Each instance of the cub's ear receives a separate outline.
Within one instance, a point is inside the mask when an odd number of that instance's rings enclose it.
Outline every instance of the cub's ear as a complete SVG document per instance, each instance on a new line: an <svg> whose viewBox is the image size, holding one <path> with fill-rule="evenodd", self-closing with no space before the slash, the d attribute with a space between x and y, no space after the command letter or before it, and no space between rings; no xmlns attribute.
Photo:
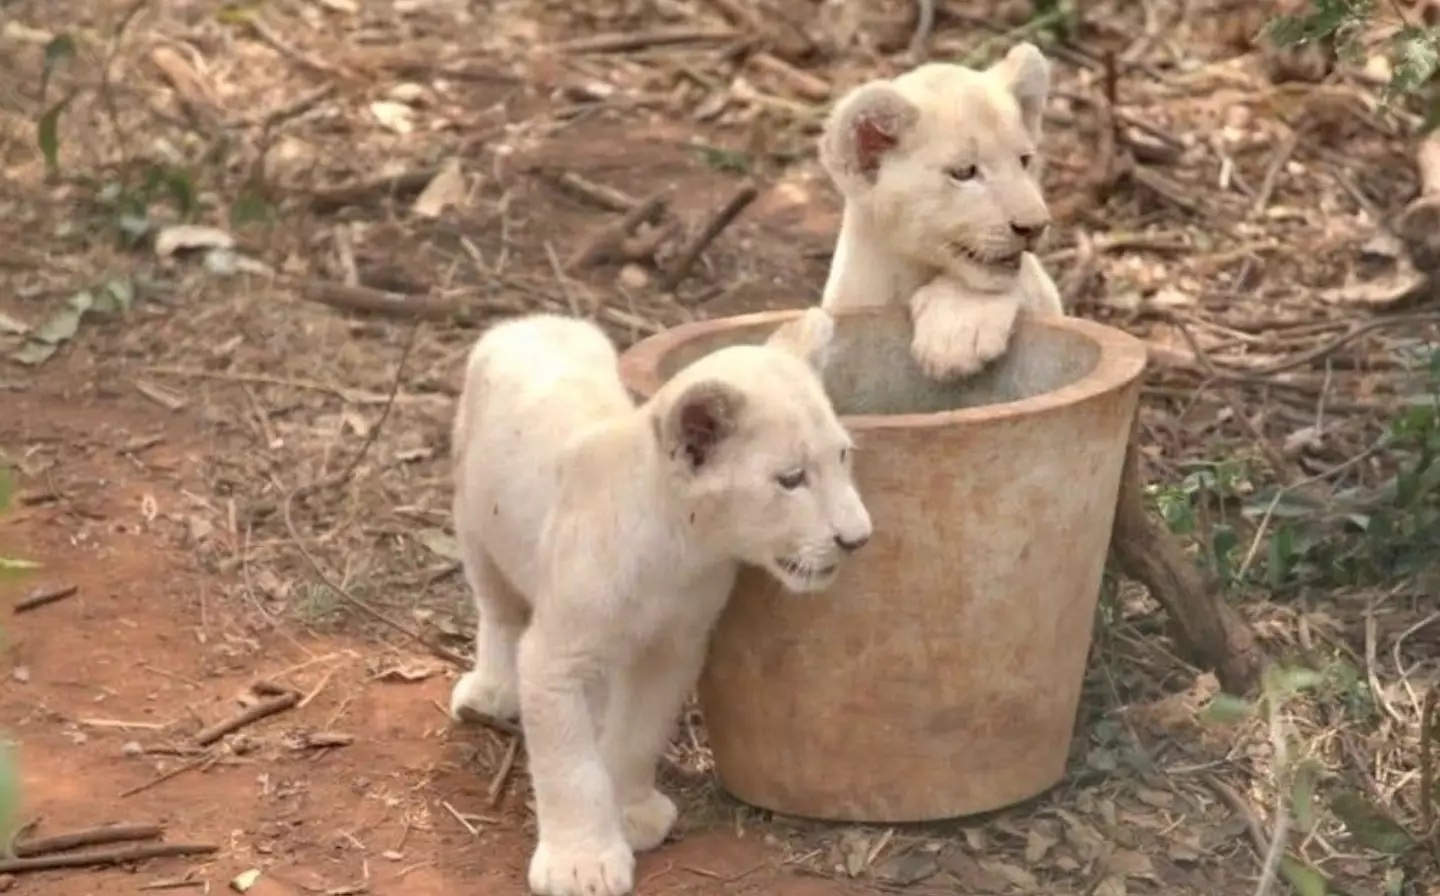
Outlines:
<svg viewBox="0 0 1440 896"><path fill-rule="evenodd" d="M818 372L823 371L827 362L828 350L833 339L835 330L835 321L828 312L818 307L810 307L799 317L780 326L766 340L767 345L781 348L801 358Z"/></svg>
<svg viewBox="0 0 1440 896"><path fill-rule="evenodd" d="M886 80L872 80L852 90L838 101L829 114L819 142L819 154L822 165L842 189L858 180L863 184L874 184L885 155L897 146L902 136L918 122L919 110Z"/></svg>
<svg viewBox="0 0 1440 896"><path fill-rule="evenodd" d="M699 469L711 460L717 447L737 431L739 417L745 405L745 395L729 384L715 380L705 380L689 385L659 413L653 424L662 449L671 457L684 457L692 470Z"/></svg>
<svg viewBox="0 0 1440 896"><path fill-rule="evenodd" d="M1020 108L1024 126L1038 143L1042 128L1044 111L1051 85L1050 63L1038 47L1029 42L1020 42L1013 46L1004 57L990 66L987 72L996 75L1014 96Z"/></svg>

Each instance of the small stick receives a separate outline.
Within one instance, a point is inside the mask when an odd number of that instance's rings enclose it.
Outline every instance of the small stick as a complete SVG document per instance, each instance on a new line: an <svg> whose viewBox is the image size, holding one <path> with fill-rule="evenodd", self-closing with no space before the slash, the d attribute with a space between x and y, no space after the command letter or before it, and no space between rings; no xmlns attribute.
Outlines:
<svg viewBox="0 0 1440 896"><path fill-rule="evenodd" d="M67 585L38 589L26 597L16 602L13 608L13 613L18 615L73 596L78 592L78 585Z"/></svg>
<svg viewBox="0 0 1440 896"><path fill-rule="evenodd" d="M557 43L550 48L556 52L577 53L593 53L622 52L687 43L730 40L736 37L735 31L727 29L658 28L648 31L607 33Z"/></svg>
<svg viewBox="0 0 1440 896"><path fill-rule="evenodd" d="M147 790L198 767L218 761L218 757L205 753L190 760L141 784L135 786L120 793L118 798L125 798Z"/></svg>
<svg viewBox="0 0 1440 896"><path fill-rule="evenodd" d="M554 176L553 181L555 186L602 209L618 213L628 212L640 204L640 201L618 189L593 182L573 172L566 171Z"/></svg>
<svg viewBox="0 0 1440 896"><path fill-rule="evenodd" d="M101 845L158 838L164 833L159 825L108 825L42 838L29 839L14 844L13 850L15 857L26 858L60 852L85 846Z"/></svg>
<svg viewBox="0 0 1440 896"><path fill-rule="evenodd" d="M726 203L706 224L691 242L685 247L664 278L660 286L661 291L672 292L686 276L698 258L705 250L758 196L758 190L754 184L747 184L729 198Z"/></svg>
<svg viewBox="0 0 1440 896"><path fill-rule="evenodd" d="M201 746L207 746L219 740L224 736L263 719L293 707L300 699L299 694L291 691L261 702L230 718L217 723L199 732L195 737L195 742Z"/></svg>
<svg viewBox="0 0 1440 896"><path fill-rule="evenodd" d="M668 206L668 197L665 190L653 194L638 204L617 221L600 228L592 237L573 254L565 266L565 272L574 272L589 266L624 256L625 243L641 224L653 222L663 214Z"/></svg>
<svg viewBox="0 0 1440 896"><path fill-rule="evenodd" d="M39 856L28 858L0 859L0 873L16 874L28 872L72 868L97 867L141 861L154 858L212 854L219 851L219 846L208 844L168 844L160 843L112 850Z"/></svg>
<svg viewBox="0 0 1440 896"><path fill-rule="evenodd" d="M1414 153L1421 191L1403 210L1395 224L1395 232L1401 237L1418 269L1428 274L1440 269L1440 226L1440 133L1432 132L1421 139Z"/></svg>
<svg viewBox="0 0 1440 896"><path fill-rule="evenodd" d="M489 809L495 809L500 800L505 784L509 778L516 761L522 737L512 736L501 764L487 787L487 804Z"/></svg>

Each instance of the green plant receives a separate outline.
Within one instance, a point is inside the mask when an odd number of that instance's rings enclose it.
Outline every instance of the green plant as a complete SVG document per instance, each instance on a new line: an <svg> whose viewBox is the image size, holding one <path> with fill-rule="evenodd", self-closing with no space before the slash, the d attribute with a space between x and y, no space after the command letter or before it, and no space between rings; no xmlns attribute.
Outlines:
<svg viewBox="0 0 1440 896"><path fill-rule="evenodd" d="M19 787L19 777L12 746L7 743L0 743L0 843L9 844L16 829ZM8 466L0 457L0 515L9 512L13 489L13 480ZM39 565L33 562L0 554L0 573L6 578L21 575Z"/></svg>

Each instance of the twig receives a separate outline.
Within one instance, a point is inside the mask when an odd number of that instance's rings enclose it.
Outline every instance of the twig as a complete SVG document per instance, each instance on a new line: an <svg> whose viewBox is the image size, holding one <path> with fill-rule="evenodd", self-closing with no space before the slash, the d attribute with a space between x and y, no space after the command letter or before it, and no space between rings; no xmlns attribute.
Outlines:
<svg viewBox="0 0 1440 896"><path fill-rule="evenodd" d="M418 319L408 330L388 396L381 415L345 469L338 475L320 481L303 484L288 492L281 504L281 516L296 548L318 578L338 596L356 609L430 650L433 654L462 668L468 667L469 663L464 657L454 651L432 642L415 630L391 618L357 597L327 574L318 561L305 545L294 522L292 509L295 499L300 495L342 485L348 482L378 437L390 415L403 378L404 368L413 347L419 323Z"/></svg>
<svg viewBox="0 0 1440 896"><path fill-rule="evenodd" d="M758 188L753 184L746 184L732 196L720 210L710 219L696 236L681 252L661 282L660 289L665 292L673 291L686 276L698 258L705 250L758 196Z"/></svg>
<svg viewBox="0 0 1440 896"><path fill-rule="evenodd" d="M640 204L640 201L618 189L595 183L573 172L566 171L553 176L550 180L558 188L605 210L620 213L628 212Z"/></svg>
<svg viewBox="0 0 1440 896"><path fill-rule="evenodd" d="M521 736L512 736L510 740L505 754L500 765L487 788L487 806L493 810L499 802L506 782L509 778L515 764L521 742Z"/></svg>
<svg viewBox="0 0 1440 896"><path fill-rule="evenodd" d="M189 771L201 767L208 767L218 761L220 756L209 753L205 753L188 761L141 784L128 789L120 793L118 797L123 799L150 789Z"/></svg>
<svg viewBox="0 0 1440 896"><path fill-rule="evenodd" d="M15 856L21 858L33 857L82 847L152 839L162 836L163 828L157 825L109 825L41 838L31 839L16 843L13 848Z"/></svg>
<svg viewBox="0 0 1440 896"><path fill-rule="evenodd" d="M658 28L647 31L607 33L560 42L551 47L552 51L578 54L589 53L624 52L655 47L691 43L733 40L737 35L732 29Z"/></svg>
<svg viewBox="0 0 1440 896"><path fill-rule="evenodd" d="M1436 741L1440 736L1440 720L1436 717L1440 709L1440 686L1432 685L1426 694L1421 713L1420 752L1420 793L1422 828L1422 837L1426 839L1433 850L1440 846L1440 831L1436 824L1436 811L1437 797L1434 786Z"/></svg>
<svg viewBox="0 0 1440 896"><path fill-rule="evenodd" d="M662 190L649 196L627 212L617 221L604 225L595 232L588 241L580 246L565 265L566 272L574 272L590 266L614 260L632 261L644 256L640 254L648 247L652 256L655 246L650 240L632 240L635 230L643 224L657 222L668 208L668 191Z"/></svg>
<svg viewBox="0 0 1440 896"><path fill-rule="evenodd" d="M916 26L908 50L912 64L917 65L925 60L927 55L927 44L933 29L935 18L935 0L915 0L918 12Z"/></svg>
<svg viewBox="0 0 1440 896"><path fill-rule="evenodd" d="M178 844L150 844L122 849L9 859L0 859L0 873L15 874L29 872L70 868L99 867L140 861L155 858L214 854L219 851L219 846L207 844Z"/></svg>
<svg viewBox="0 0 1440 896"><path fill-rule="evenodd" d="M220 721L198 733L194 739L198 745L207 746L219 740L228 734L292 707L299 701L300 697L298 693L291 691L284 694L259 702L242 712L228 719Z"/></svg>
<svg viewBox="0 0 1440 896"><path fill-rule="evenodd" d="M69 598L78 592L78 585L66 585L36 590L26 597L16 602L13 608L13 613L17 615Z"/></svg>

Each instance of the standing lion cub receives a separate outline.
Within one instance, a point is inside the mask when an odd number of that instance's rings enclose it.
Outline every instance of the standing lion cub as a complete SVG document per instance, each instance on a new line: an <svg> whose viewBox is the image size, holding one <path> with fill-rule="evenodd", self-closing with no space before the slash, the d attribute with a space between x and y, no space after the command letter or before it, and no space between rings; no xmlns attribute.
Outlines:
<svg viewBox="0 0 1440 896"><path fill-rule="evenodd" d="M894 79L869 81L846 94L832 110L819 143L820 161L845 199L843 220L821 305L829 310L908 303L914 326L912 355L926 374L940 380L971 374L1005 352L1020 307L1042 314L1064 314L1057 289L1032 252L1052 220L1038 182L1043 113L1050 87L1050 64L1035 46L1024 41L983 71L944 62L922 65Z"/></svg>
<svg viewBox="0 0 1440 896"><path fill-rule="evenodd" d="M870 516L851 478L851 441L824 392L818 372L835 326L827 312L812 308L761 344L721 348L681 370L638 408L619 379L616 349L600 329L581 319L539 314L498 324L478 340L470 355L454 426L455 525L465 571L479 614L476 667L457 682L451 698L451 715L463 719L469 711L522 719L538 818L538 843L527 873L531 891L544 896L618 896L633 890L634 852L662 843L676 819L676 806L654 786L656 762L702 664L709 634L732 589L739 562L758 564L794 592L819 591L831 582L843 558L866 543L872 533Z"/></svg>

